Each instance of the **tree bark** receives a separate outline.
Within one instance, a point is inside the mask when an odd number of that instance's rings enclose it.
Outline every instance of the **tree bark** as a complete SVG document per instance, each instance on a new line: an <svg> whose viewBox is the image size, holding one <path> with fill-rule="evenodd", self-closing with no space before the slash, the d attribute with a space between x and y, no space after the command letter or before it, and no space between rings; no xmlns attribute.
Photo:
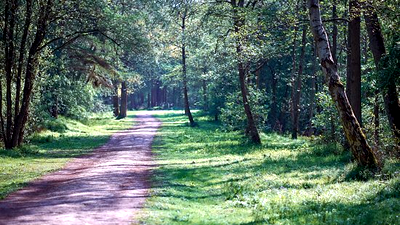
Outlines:
<svg viewBox="0 0 400 225"><path fill-rule="evenodd" d="M271 105L270 110L268 116L268 121L273 131L274 129L275 131L275 125L277 122L278 117L277 100L277 77L275 72L272 66L268 66L269 69L271 73L271 89L272 93L271 100Z"/></svg>
<svg viewBox="0 0 400 225"><path fill-rule="evenodd" d="M203 110L207 111L208 109L207 91L207 84L205 79L202 80L203 97Z"/></svg>
<svg viewBox="0 0 400 225"><path fill-rule="evenodd" d="M306 45L307 26L303 24L302 39L302 45L301 49L299 67L297 76L295 84L294 94L292 114L293 120L292 135L292 139L297 139L298 132L299 126L300 101L301 94L302 76L304 68L305 47Z"/></svg>
<svg viewBox="0 0 400 225"><path fill-rule="evenodd" d="M357 119L362 127L361 104L361 62L360 39L360 17L361 13L360 2L357 0L350 0L349 5L349 12L348 35L348 41L347 64L347 72L346 93L353 110Z"/></svg>
<svg viewBox="0 0 400 225"><path fill-rule="evenodd" d="M112 82L114 83L114 96L112 97L113 105L113 113L116 118L119 114L119 103L118 90L119 82L117 81Z"/></svg>
<svg viewBox="0 0 400 225"><path fill-rule="evenodd" d="M375 149L378 149L380 145L379 130L380 129L379 112L380 111L379 108L378 96L379 92L377 91L375 92L374 103L374 133Z"/></svg>
<svg viewBox="0 0 400 225"><path fill-rule="evenodd" d="M27 0L26 3L26 9L25 22L21 39L20 46L17 72L16 83L15 98L14 109L14 113L15 119L17 114L18 114L20 102L21 87L21 83L22 69L25 55L27 38L28 37L29 29L31 23L32 9L32 0Z"/></svg>
<svg viewBox="0 0 400 225"><path fill-rule="evenodd" d="M6 86L6 132L5 147L8 149L13 148L12 141L12 128L13 124L12 115L12 90L13 70L15 58L14 38L16 17L16 13L18 6L18 2L14 0L6 1L5 22L4 30L5 40L5 52L4 50L5 55L4 60L5 58L5 64Z"/></svg>
<svg viewBox="0 0 400 225"><path fill-rule="evenodd" d="M13 128L12 137L11 148L15 147L22 143L25 125L28 119L30 102L32 95L32 91L38 65L39 51L40 46L43 42L47 29L50 14L52 9L53 1L51 0L47 0L39 9L40 13L38 21L37 29L34 40L29 50L27 61L27 66L25 72L25 78L23 94L21 107L19 112L15 119L15 123Z"/></svg>
<svg viewBox="0 0 400 225"><path fill-rule="evenodd" d="M310 101L309 122L307 135L310 136L314 134L313 125L312 120L314 116L314 110L315 102L314 104L315 99L316 89L316 60L317 55L315 45L313 44L313 50L312 69L311 86Z"/></svg>
<svg viewBox="0 0 400 225"><path fill-rule="evenodd" d="M186 12L184 16L183 14L181 18L182 20L182 26L181 24L182 32L182 45L181 49L182 53L182 68L183 82L183 86L184 102L185 112L188 117L190 125L191 127L195 126L195 123L192 115L190 109L189 101L188 97L187 78L186 59L186 50L185 35L186 23L185 25L186 19Z"/></svg>
<svg viewBox="0 0 400 225"><path fill-rule="evenodd" d="M320 13L319 2L318 0L309 0L309 11L311 27L312 32L317 45L317 50L322 68L328 82L329 91L339 113L340 117L345 133L345 135L350 145L352 153L359 165L374 168L379 168L380 164L377 153L368 144L365 136L356 118L345 93L343 84L340 82L340 78L334 61L332 55L327 34L323 26Z"/></svg>
<svg viewBox="0 0 400 225"><path fill-rule="evenodd" d="M377 14L374 8L370 2L366 1L364 4L364 16L368 33L369 39L369 45L373 55L376 67L379 72L380 69L380 63L381 59L386 53L382 32ZM394 80L394 75L389 77L380 77L379 79L387 81L385 83L387 84L381 91L384 100L385 110L388 117L389 124L398 145L400 146L400 104L396 87Z"/></svg>
<svg viewBox="0 0 400 225"><path fill-rule="evenodd" d="M238 68L240 88L245 112L247 120L247 124L246 133L250 138L251 141L255 144L261 144L261 140L255 122L251 109L250 104L248 98L248 92L246 82L246 70L245 65L242 58L242 46L240 38L240 30L244 24L244 19L239 16L238 7L243 9L244 5L244 0L239 0L236 6L236 1L232 0L231 3L233 8L234 18L234 30L237 37L236 44L236 50L238 63L237 68Z"/></svg>
<svg viewBox="0 0 400 225"><path fill-rule="evenodd" d="M121 118L125 118L127 115L127 90L126 81L122 81L121 84L121 105L119 115L118 117Z"/></svg>
<svg viewBox="0 0 400 225"><path fill-rule="evenodd" d="M296 114L295 112L296 108L295 103L296 105L295 98L296 88L296 84L297 78L296 80L297 74L296 76L297 64L296 54L297 44L297 38L298 28L297 21L295 21L294 34L293 42L292 47L292 63L291 84L291 115L292 129L291 136L292 134L292 139L297 139L297 132L298 124L296 124L296 120L295 118ZM297 15L298 13L298 3L297 2L295 11Z"/></svg>

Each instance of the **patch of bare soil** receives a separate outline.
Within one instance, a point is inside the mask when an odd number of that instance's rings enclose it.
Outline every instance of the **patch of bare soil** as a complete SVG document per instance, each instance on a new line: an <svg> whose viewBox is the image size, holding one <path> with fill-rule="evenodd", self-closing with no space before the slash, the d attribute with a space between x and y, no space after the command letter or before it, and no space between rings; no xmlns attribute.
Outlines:
<svg viewBox="0 0 400 225"><path fill-rule="evenodd" d="M31 183L25 188L11 194L5 199L0 202L0 225L9 225L26 224L33 225L53 225L72 224L76 225L89 224L103 225L108 224L133 224L149 193L150 183L150 173L155 164L152 158L151 145L154 136L161 123L150 115L142 113L135 118L137 124L131 129L114 134L105 145L97 149L92 153L71 161L61 170L47 175Z"/></svg>

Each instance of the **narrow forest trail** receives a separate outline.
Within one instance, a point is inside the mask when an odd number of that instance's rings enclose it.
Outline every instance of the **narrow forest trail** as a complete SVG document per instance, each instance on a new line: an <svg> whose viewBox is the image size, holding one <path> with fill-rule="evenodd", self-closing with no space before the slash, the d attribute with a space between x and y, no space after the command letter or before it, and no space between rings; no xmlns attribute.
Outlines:
<svg viewBox="0 0 400 225"><path fill-rule="evenodd" d="M47 175L33 182L25 188L11 194L5 199L0 202L0 225L11 224L49 225L76 224L130 224L137 219L137 214L142 207L148 194L150 186L149 180L151 171L155 164L152 158L151 143L161 123L146 112L138 113L135 119L137 124L131 129L114 134L107 143L90 154L76 159L70 162L61 170Z"/></svg>

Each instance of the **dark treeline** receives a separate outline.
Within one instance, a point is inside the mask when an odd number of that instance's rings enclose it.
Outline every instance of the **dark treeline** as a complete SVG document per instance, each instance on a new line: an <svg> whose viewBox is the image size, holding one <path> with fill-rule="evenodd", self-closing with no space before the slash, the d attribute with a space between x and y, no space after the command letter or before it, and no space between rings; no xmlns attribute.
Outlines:
<svg viewBox="0 0 400 225"><path fill-rule="evenodd" d="M286 1L241 0L213 1L174 0L170 1L101 1L97 0L83 1L25 1L7 0L0 3L3 13L1 19L1 71L0 108L2 141L7 149L13 148L23 143L23 138L42 128L46 121L62 116L84 119L92 112L113 112L117 118L126 117L128 109L183 109L188 117L189 126L196 126L196 119L190 111L199 108L221 123L226 130L240 130L255 144L261 144L260 132L274 132L291 135L295 140L299 136L317 136L325 142L338 142L351 151L356 161L361 165L376 168L381 166L385 157L398 157L400 140L399 67L399 33L398 6L396 1L351 0L319 1L290 0Z"/></svg>

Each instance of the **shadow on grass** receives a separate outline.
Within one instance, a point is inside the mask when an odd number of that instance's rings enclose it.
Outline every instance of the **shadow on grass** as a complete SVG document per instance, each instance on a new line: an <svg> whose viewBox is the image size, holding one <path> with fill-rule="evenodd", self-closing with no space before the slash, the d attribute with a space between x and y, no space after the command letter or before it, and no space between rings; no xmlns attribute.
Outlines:
<svg viewBox="0 0 400 225"><path fill-rule="evenodd" d="M345 185L353 180L341 179L335 179L339 176L345 177L348 172L345 167L351 160L350 154L334 146L312 144L306 140L294 140L276 135L267 135L263 137L263 146L256 146L243 142L243 135L238 132L221 132L219 124L204 120L197 120L200 126L192 128L181 125L185 122L183 115L165 114L160 117L164 124L153 146L153 150L159 161L159 167L155 173L153 200L149 207L161 216L163 223L174 223L180 219L185 220L185 224L275 224L279 223L300 224L365 224L369 221L379 221L370 219L372 215L381 209L379 204L360 200L353 204L346 204L339 201L326 202L318 200L318 192L322 187L332 185ZM284 202L289 200L280 200L271 203L259 202L258 194L265 192L286 194L290 189L290 193L306 193L312 197L297 204ZM395 199L394 208L399 205L399 184L394 184L391 190L378 192L370 191L369 195L375 193L383 201ZM389 210L380 216L395 215L400 210L386 206L385 210ZM248 208L249 214L240 216L235 220L237 212ZM205 210L210 215L204 218L195 214L204 215ZM388 217L385 221L395 222L394 218ZM150 219L148 224L159 224ZM182 215L191 215L188 219ZM220 215L226 213L226 218Z"/></svg>
<svg viewBox="0 0 400 225"><path fill-rule="evenodd" d="M99 135L95 136L85 136L73 137L69 136L51 137L45 137L32 141L30 145L24 146L20 148L12 150L0 150L0 157L23 158L33 158L37 159L42 158L67 158L76 157L83 154L87 153L91 151L95 148L104 144L108 141L110 135Z"/></svg>

